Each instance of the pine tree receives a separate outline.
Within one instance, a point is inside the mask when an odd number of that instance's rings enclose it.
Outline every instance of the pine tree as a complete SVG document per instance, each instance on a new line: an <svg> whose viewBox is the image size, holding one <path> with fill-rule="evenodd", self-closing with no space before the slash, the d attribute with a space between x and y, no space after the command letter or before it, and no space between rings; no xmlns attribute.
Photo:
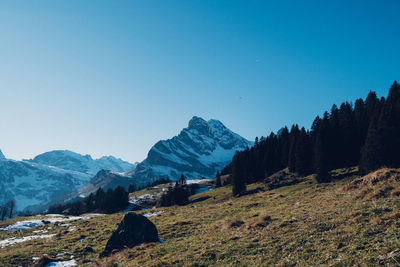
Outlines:
<svg viewBox="0 0 400 267"><path fill-rule="evenodd" d="M288 161L288 167L291 172L295 172L296 170L296 159L295 152L297 139L299 134L299 130L298 125L293 125L290 132L290 143Z"/></svg>
<svg viewBox="0 0 400 267"><path fill-rule="evenodd" d="M8 205L4 204L1 206L0 207L0 211L1 221L5 221L4 220L8 213Z"/></svg>
<svg viewBox="0 0 400 267"><path fill-rule="evenodd" d="M101 188L100 188L96 191L95 198L95 208L98 208L103 207L106 200L105 199L105 193L103 189Z"/></svg>
<svg viewBox="0 0 400 267"><path fill-rule="evenodd" d="M232 190L233 196L240 196L246 192L245 171L242 160L242 156L241 156L243 152L237 152L234 156L232 162Z"/></svg>
<svg viewBox="0 0 400 267"><path fill-rule="evenodd" d="M282 130L278 137L279 148L278 150L280 153L280 157L279 155L280 160L280 164L279 169L280 169L284 168L288 166L289 152L290 145L289 134L288 128L285 126Z"/></svg>
<svg viewBox="0 0 400 267"><path fill-rule="evenodd" d="M95 197L94 197L93 193L90 193L89 195L84 201L86 205L88 211L93 211L94 207L94 201Z"/></svg>
<svg viewBox="0 0 400 267"><path fill-rule="evenodd" d="M186 184L186 179L184 175L185 174L181 174L180 178L178 183L183 186L184 185Z"/></svg>
<svg viewBox="0 0 400 267"><path fill-rule="evenodd" d="M314 157L315 161L315 168L317 176L317 182L328 182L330 179L328 171L328 157L329 149L328 145L329 139L328 140L329 130L329 126L328 115L325 113L324 117L320 124L316 138Z"/></svg>
<svg viewBox="0 0 400 267"><path fill-rule="evenodd" d="M13 217L14 207L15 209L16 202L15 200L11 200L6 204L8 204L9 214L9 219Z"/></svg>
<svg viewBox="0 0 400 267"><path fill-rule="evenodd" d="M303 176L309 174L311 171L311 146L310 144L308 135L304 127L302 127L296 143L295 152L295 163L296 171L298 174Z"/></svg>
<svg viewBox="0 0 400 267"><path fill-rule="evenodd" d="M119 186L114 190L113 195L113 208L111 212L115 212L124 209L129 203L129 195L122 186Z"/></svg>
<svg viewBox="0 0 400 267"><path fill-rule="evenodd" d="M382 140L382 154L385 165L391 167L400 167L400 157L398 156L400 149L400 88L399 84L395 81L389 91L387 99L383 108L382 107L381 116L378 123L378 129L380 132Z"/></svg>
<svg viewBox="0 0 400 267"><path fill-rule="evenodd" d="M362 151L362 156L360 164L360 169L361 173L365 174L382 166L383 162L382 144L383 142L380 132L378 124L379 120L379 114L375 114L369 126L365 144Z"/></svg>

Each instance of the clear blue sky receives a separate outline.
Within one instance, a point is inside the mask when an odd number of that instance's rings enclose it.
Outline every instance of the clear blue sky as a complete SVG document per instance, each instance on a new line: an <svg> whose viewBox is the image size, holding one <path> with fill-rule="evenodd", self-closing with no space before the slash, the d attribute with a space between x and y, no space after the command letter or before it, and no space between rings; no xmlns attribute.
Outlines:
<svg viewBox="0 0 400 267"><path fill-rule="evenodd" d="M315 116L330 108L331 104L366 96L371 89L384 96L392 82L400 79L400 1L324 1L124 1L97 1L0 1L0 147L7 157L16 159L27 158L52 149L68 149L97 157L111 154L130 161L139 161L145 158L149 149L157 140L174 137L193 115L218 119L234 131L249 139L275 131L283 126L298 123L309 128Z"/></svg>

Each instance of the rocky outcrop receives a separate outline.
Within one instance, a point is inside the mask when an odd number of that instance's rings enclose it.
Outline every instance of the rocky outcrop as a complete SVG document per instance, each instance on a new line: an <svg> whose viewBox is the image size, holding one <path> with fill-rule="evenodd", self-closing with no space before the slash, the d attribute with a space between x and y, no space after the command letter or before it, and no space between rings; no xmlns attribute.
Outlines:
<svg viewBox="0 0 400 267"><path fill-rule="evenodd" d="M158 232L154 224L150 220L143 216L135 213L129 213L124 216L117 229L112 234L106 245L105 250L99 255L102 257L110 255L110 254L121 250L125 248L131 248L142 243L149 242L159 242Z"/></svg>

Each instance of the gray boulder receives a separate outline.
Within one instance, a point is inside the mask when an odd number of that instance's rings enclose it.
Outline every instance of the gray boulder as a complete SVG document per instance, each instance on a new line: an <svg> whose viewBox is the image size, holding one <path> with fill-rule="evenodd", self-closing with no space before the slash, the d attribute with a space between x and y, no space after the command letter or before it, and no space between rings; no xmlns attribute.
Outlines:
<svg viewBox="0 0 400 267"><path fill-rule="evenodd" d="M110 255L111 253L119 251L127 247L131 248L142 243L149 242L159 242L158 232L154 224L144 216L133 213L129 213L124 216L117 229L112 234L106 245L104 251L99 255L102 257Z"/></svg>

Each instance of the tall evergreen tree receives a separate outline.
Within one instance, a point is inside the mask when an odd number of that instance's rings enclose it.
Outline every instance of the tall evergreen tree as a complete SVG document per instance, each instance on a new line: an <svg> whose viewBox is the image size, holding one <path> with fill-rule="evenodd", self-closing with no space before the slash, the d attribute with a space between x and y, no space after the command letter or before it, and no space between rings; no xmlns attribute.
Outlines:
<svg viewBox="0 0 400 267"><path fill-rule="evenodd" d="M329 168L329 162L328 164L329 154L328 156L329 150L329 120L328 115L326 112L320 124L316 138L314 160L315 158L315 169L317 176L317 180L320 182L326 182L330 180L328 172Z"/></svg>
<svg viewBox="0 0 400 267"><path fill-rule="evenodd" d="M289 152L290 144L289 135L289 131L287 127L285 126L279 135L279 148L277 149L280 153L280 164L279 168L283 168L287 166L288 166L289 158Z"/></svg>
<svg viewBox="0 0 400 267"><path fill-rule="evenodd" d="M291 172L295 172L296 170L296 155L295 157L296 144L299 133L299 130L298 125L293 125L290 132L289 137L290 135L290 143L288 159L288 167Z"/></svg>
<svg viewBox="0 0 400 267"><path fill-rule="evenodd" d="M186 176L185 178L184 174L181 174L180 178L178 183L183 186L184 185L186 184Z"/></svg>
<svg viewBox="0 0 400 267"><path fill-rule="evenodd" d="M232 162L232 192L234 196L239 196L245 193L246 191L245 171L242 161L241 163L243 152L237 152L234 156Z"/></svg>
<svg viewBox="0 0 400 267"><path fill-rule="evenodd" d="M382 147L383 160L385 164L390 167L396 167L400 165L400 157L398 156L400 151L400 88L399 84L395 81L389 91L387 99L383 108L382 109L378 127L380 131L381 136L383 142Z"/></svg>
<svg viewBox="0 0 400 267"><path fill-rule="evenodd" d="M370 123L367 134L364 147L363 146L362 157L360 163L360 169L361 173L365 174L382 166L383 162L383 155L382 151L383 141L382 136L378 127L380 115L377 112L373 117Z"/></svg>
<svg viewBox="0 0 400 267"><path fill-rule="evenodd" d="M311 145L309 141L309 137L303 126L299 134L298 139L296 143L295 154L295 160L296 172L300 175L306 175L311 173L311 153L312 153L311 149Z"/></svg>

